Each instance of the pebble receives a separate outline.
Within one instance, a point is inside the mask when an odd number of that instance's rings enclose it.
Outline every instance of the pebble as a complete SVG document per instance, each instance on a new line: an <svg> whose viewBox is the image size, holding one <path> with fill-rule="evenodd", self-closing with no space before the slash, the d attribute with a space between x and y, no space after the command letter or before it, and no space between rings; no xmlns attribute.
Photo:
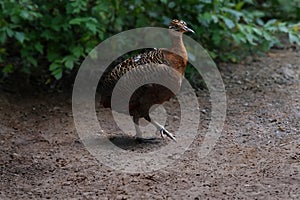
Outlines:
<svg viewBox="0 0 300 200"><path fill-rule="evenodd" d="M277 122L277 119L269 119L269 122L272 123Z"/></svg>

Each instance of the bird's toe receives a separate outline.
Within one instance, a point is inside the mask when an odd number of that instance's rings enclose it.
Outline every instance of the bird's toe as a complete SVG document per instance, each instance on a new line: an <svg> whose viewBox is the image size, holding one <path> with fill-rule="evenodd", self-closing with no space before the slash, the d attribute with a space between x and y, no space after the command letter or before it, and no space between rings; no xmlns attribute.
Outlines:
<svg viewBox="0 0 300 200"><path fill-rule="evenodd" d="M161 136L163 139L165 135L174 141L177 142L175 136L173 136L173 134L169 132L169 131L164 128L163 127L160 131Z"/></svg>

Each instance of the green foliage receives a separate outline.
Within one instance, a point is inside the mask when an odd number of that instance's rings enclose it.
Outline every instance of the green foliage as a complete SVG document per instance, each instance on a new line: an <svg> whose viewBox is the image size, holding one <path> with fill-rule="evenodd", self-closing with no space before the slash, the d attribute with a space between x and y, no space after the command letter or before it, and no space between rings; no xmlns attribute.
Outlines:
<svg viewBox="0 0 300 200"><path fill-rule="evenodd" d="M257 2L256 10L257 9L261 10L265 12L265 17L270 19L275 18L283 19L289 21L295 21L295 22L299 21L300 17L300 0L294 0L290 1L282 0L271 0L265 1L261 0Z"/></svg>
<svg viewBox="0 0 300 200"><path fill-rule="evenodd" d="M235 62L239 61L249 54L263 52L268 50L275 45L281 45L278 37L280 34L284 34L288 35L291 43L300 44L299 29L300 31L300 24L292 24L283 22L279 19L270 18L270 16L266 19L267 15L264 13L269 13L272 11L267 12L263 12L264 10L255 9L257 3L251 0L238 1L220 0L202 0L196 1L190 0L190 2L180 6L176 12L178 14L178 18L182 18L192 24L197 33L196 40L201 42L210 52L212 57L222 60ZM171 16L171 12L166 14ZM198 2L195 4L193 6L193 2Z"/></svg>
<svg viewBox="0 0 300 200"><path fill-rule="evenodd" d="M63 74L71 71L75 65L78 65L81 58L82 58L103 39L110 21L106 20L110 4L106 5L103 3L92 2L85 0L77 0L69 1L65 0L57 1L5 0L0 3L1 10L0 15L0 42L2 47L0 50L1 54L0 59L5 65L2 71L6 74L21 71L30 74L34 72L41 74L49 73L57 79L61 78ZM22 59L21 65L13 61L16 56Z"/></svg>
<svg viewBox="0 0 300 200"><path fill-rule="evenodd" d="M291 24L300 20L300 0L296 0L291 4L287 5L283 0L246 0L242 1L232 0L187 0L183 2L176 0L155 0L143 1L133 0L121 1L113 0L109 1L101 0L66 0L44 1L22 0L2 0L0 4L0 69L5 76L20 71L32 75L46 77L44 82L50 82L54 79L61 79L64 75L76 70L83 58L98 44L106 38L121 31L137 27L152 26L166 26L172 18L178 18L187 21L197 33L193 37L207 49L213 57L220 60L237 62L249 54L267 51L271 47L276 44L280 44L278 37L284 34L288 36L291 43L300 44L299 30L300 24Z"/></svg>

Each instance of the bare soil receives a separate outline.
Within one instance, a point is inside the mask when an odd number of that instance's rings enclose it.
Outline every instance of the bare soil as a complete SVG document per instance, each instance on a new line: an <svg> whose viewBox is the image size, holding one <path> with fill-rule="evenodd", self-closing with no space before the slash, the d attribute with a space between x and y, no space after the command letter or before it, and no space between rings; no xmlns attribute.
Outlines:
<svg viewBox="0 0 300 200"><path fill-rule="evenodd" d="M206 158L200 159L196 154L196 147L201 144L203 137L199 136L181 158L174 165L155 172L134 174L118 172L98 162L85 148L77 134L72 116L71 101L71 92L55 93L49 94L25 90L14 92L0 91L0 199L300 199L300 52L290 49L274 50L263 57L250 60L241 65L223 64L219 65L226 88L228 101L227 116L221 136L212 150ZM160 141L154 144L138 144L129 136L120 136L120 132L113 123L103 123L107 134L115 144L129 151L134 150L144 152L159 148L163 145L168 145L168 141ZM210 119L210 105L207 91L203 90L198 93L199 97L201 116L199 128L206 129ZM178 104L172 100L165 105L172 116L178 116ZM172 131L176 129L176 117L172 117L168 122L167 128ZM105 118L110 114L102 113L98 119Z"/></svg>

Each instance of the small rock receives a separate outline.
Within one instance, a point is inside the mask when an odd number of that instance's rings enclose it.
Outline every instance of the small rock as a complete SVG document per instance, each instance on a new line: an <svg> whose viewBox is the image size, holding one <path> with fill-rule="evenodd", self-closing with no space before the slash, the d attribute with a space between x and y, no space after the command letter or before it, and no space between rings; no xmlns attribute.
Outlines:
<svg viewBox="0 0 300 200"><path fill-rule="evenodd" d="M172 117L175 119L173 120L179 120L181 118L177 116Z"/></svg>
<svg viewBox="0 0 300 200"><path fill-rule="evenodd" d="M288 69L287 67L283 69L283 73L285 78L287 79L291 78L295 78L295 74L296 74L294 71L289 68Z"/></svg>
<svg viewBox="0 0 300 200"><path fill-rule="evenodd" d="M22 156L18 155L20 154L14 153L13 152L12 157L19 158Z"/></svg>
<svg viewBox="0 0 300 200"><path fill-rule="evenodd" d="M61 108L58 106L56 106L52 109L55 111L59 111Z"/></svg>
<svg viewBox="0 0 300 200"><path fill-rule="evenodd" d="M284 127L280 126L278 126L278 130L284 132L285 131Z"/></svg>

